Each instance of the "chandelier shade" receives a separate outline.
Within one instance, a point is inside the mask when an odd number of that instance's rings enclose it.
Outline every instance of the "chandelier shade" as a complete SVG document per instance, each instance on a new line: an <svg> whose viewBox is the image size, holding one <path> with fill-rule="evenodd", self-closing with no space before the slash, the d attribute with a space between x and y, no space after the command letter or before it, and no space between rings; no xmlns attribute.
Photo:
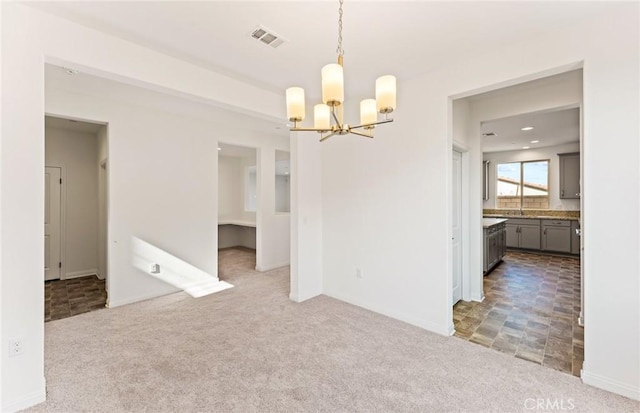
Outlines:
<svg viewBox="0 0 640 413"><path fill-rule="evenodd" d="M321 71L322 87L322 97L325 104L329 106L339 106L344 100L344 77L343 68L340 64L332 63L324 66Z"/></svg>
<svg viewBox="0 0 640 413"><path fill-rule="evenodd" d="M354 127L343 122L341 105L345 102L344 89L344 74L343 61L344 51L342 47L342 34L343 0L339 0L338 41L337 51L338 55L337 63L326 64L321 70L322 103L314 105L314 117L313 128L298 127L298 123L305 119L305 94L304 89L297 87L291 87L286 90L287 114L288 120L295 123L290 131L315 131L321 134L320 142L336 135L345 135L350 133L369 138L373 138L372 132L376 125L393 122L394 121L387 116L396 109L396 78L391 75L382 76L377 79L375 85L375 99L365 99L360 102L360 124ZM384 115L384 120L378 120L378 114ZM364 131L355 131L362 128Z"/></svg>
<svg viewBox="0 0 640 413"><path fill-rule="evenodd" d="M314 106L314 128L321 130L331 130L331 126L330 123L331 119L330 107L325 104L321 103Z"/></svg>
<svg viewBox="0 0 640 413"><path fill-rule="evenodd" d="M387 113L395 110L396 104L396 80L395 76L389 75L379 77L376 81L376 96L377 110L381 113Z"/></svg>
<svg viewBox="0 0 640 413"><path fill-rule="evenodd" d="M361 101L360 106L360 122L362 125L373 124L377 122L377 118L376 99L366 99Z"/></svg>
<svg viewBox="0 0 640 413"><path fill-rule="evenodd" d="M287 116L290 121L295 122L299 122L305 119L305 93L303 88L299 87L291 87L286 90L287 112Z"/></svg>

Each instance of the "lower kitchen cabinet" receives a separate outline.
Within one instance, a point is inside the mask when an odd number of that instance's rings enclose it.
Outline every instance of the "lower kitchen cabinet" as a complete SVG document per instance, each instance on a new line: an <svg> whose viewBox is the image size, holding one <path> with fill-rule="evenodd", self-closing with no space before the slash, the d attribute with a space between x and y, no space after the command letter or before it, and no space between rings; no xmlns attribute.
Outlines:
<svg viewBox="0 0 640 413"><path fill-rule="evenodd" d="M571 221L571 253L579 256L581 247L580 240L580 223L577 221Z"/></svg>
<svg viewBox="0 0 640 413"><path fill-rule="evenodd" d="M502 260L506 251L506 237L505 224L501 223L485 228L484 229L484 239L483 241L484 245L483 272L486 274Z"/></svg>
<svg viewBox="0 0 640 413"><path fill-rule="evenodd" d="M535 249L540 251L541 245L540 220L534 219L509 219L506 224L506 246L512 248Z"/></svg>
<svg viewBox="0 0 640 413"><path fill-rule="evenodd" d="M564 220L542 220L542 251L550 251L567 253L571 253L571 222Z"/></svg>
<svg viewBox="0 0 640 413"><path fill-rule="evenodd" d="M509 218L505 226L505 246L511 248L534 250L564 253L578 255L580 254L580 239L576 232L579 227L579 221L568 220L534 219L516 218Z"/></svg>

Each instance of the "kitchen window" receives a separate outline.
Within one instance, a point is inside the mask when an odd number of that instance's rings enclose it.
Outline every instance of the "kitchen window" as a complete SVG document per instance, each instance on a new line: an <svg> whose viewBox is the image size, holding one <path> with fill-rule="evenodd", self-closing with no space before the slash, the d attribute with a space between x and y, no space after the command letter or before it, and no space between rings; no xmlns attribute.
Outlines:
<svg viewBox="0 0 640 413"><path fill-rule="evenodd" d="M549 209L549 160L538 160L533 161L502 163L497 164L496 203L496 208L507 209Z"/></svg>

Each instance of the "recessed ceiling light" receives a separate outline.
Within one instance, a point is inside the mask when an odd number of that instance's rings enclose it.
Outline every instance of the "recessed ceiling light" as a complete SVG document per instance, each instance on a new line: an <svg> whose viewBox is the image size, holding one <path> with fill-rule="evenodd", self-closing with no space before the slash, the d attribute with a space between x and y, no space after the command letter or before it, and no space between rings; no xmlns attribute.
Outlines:
<svg viewBox="0 0 640 413"><path fill-rule="evenodd" d="M526 146L522 147L522 149L530 149L530 147L529 146Z"/></svg>
<svg viewBox="0 0 640 413"><path fill-rule="evenodd" d="M534 129L535 128L531 126L527 126L520 129L523 131L529 131Z"/></svg>
<svg viewBox="0 0 640 413"><path fill-rule="evenodd" d="M217 150L220 151L223 149L221 147L217 147Z"/></svg>
<svg viewBox="0 0 640 413"><path fill-rule="evenodd" d="M537 140L534 140L530 141L530 143L535 144L535 143L539 143L541 141Z"/></svg>
<svg viewBox="0 0 640 413"><path fill-rule="evenodd" d="M66 74L71 75L75 75L79 73L77 70L69 68L62 68L64 69Z"/></svg>

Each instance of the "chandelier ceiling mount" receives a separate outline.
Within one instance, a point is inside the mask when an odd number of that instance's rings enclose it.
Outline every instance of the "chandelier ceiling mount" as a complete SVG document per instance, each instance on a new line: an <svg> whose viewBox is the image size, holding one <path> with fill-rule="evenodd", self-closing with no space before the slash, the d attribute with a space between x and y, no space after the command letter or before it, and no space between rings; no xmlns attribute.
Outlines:
<svg viewBox="0 0 640 413"><path fill-rule="evenodd" d="M376 99L365 99L360 102L360 124L355 126L344 123L342 113L344 98L344 87L342 35L343 0L339 0L338 39L338 45L336 51L338 55L337 63L325 65L321 70L322 80L322 98L323 102L314 106L314 124L313 128L298 127L298 123L303 121L305 117L305 96L304 89L300 87L291 87L286 90L287 114L288 120L294 123L290 131L315 131L321 134L320 142L336 135L346 135L350 133L369 138L373 138L373 130L376 125L394 122L388 116L396 108L396 77L389 75L381 76L376 81ZM378 121L378 113L384 115L384 119ZM356 129L363 129L357 132Z"/></svg>

